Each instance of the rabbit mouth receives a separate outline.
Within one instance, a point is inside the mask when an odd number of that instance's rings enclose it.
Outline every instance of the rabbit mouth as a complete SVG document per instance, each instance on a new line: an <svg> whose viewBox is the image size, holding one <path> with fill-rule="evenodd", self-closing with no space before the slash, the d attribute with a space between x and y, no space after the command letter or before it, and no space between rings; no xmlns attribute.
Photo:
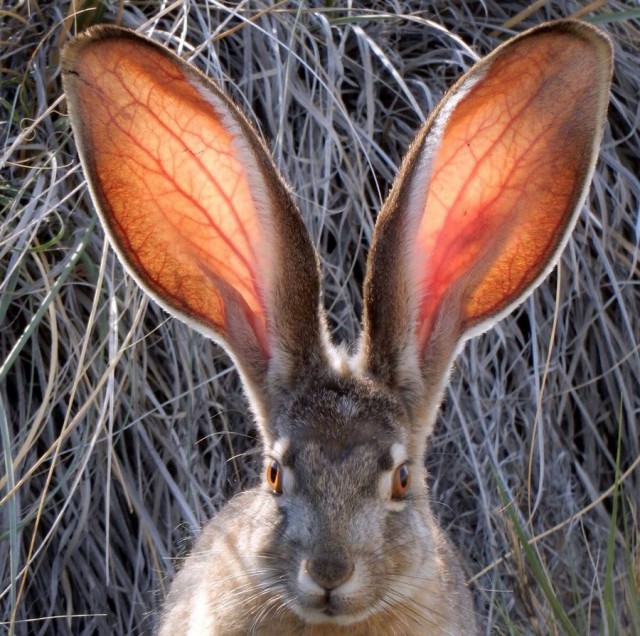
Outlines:
<svg viewBox="0 0 640 636"><path fill-rule="evenodd" d="M351 597L346 597L337 593L327 592L324 596L320 596L302 599L294 608L295 613L307 623L311 624L324 623L330 623L338 625L347 625L359 622L372 613L372 608L362 609L362 603Z"/></svg>
<svg viewBox="0 0 640 636"><path fill-rule="evenodd" d="M331 624L344 626L359 623L371 613L369 610L352 614L343 612L328 605L323 609L319 609L297 608L296 612L303 621L307 624Z"/></svg>

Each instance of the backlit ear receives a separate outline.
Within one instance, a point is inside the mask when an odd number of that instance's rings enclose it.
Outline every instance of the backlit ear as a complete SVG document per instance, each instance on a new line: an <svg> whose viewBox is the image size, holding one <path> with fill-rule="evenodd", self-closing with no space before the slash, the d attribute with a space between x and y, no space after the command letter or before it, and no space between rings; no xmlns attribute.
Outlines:
<svg viewBox="0 0 640 636"><path fill-rule="evenodd" d="M512 39L474 66L448 93L415 139L376 225L365 285L365 329L362 351L368 370L390 384L403 384L412 373L422 373L423 379L441 385L453 357L464 339L485 330L524 300L553 267L574 225L590 181L602 133L612 69L612 54L610 41L597 30L579 22L565 21L541 26Z"/></svg>
<svg viewBox="0 0 640 636"><path fill-rule="evenodd" d="M63 78L72 126L91 193L105 228L121 260L140 285L168 311L224 345L234 358L254 397L265 398L268 373L285 380L321 355L321 331L319 275L316 256L298 211L264 147L242 114L212 82L190 65L162 47L134 33L113 27L97 27L78 37L63 52Z"/></svg>

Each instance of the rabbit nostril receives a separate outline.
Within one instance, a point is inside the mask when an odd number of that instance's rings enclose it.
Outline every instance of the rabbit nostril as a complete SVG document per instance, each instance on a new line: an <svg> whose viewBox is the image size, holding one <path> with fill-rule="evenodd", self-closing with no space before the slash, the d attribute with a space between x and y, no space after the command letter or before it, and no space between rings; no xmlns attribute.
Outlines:
<svg viewBox="0 0 640 636"><path fill-rule="evenodd" d="M308 560L306 564L306 569L309 575L314 581L328 592L338 587L352 576L354 569L354 564L352 560L347 554L342 555L337 555L314 557Z"/></svg>

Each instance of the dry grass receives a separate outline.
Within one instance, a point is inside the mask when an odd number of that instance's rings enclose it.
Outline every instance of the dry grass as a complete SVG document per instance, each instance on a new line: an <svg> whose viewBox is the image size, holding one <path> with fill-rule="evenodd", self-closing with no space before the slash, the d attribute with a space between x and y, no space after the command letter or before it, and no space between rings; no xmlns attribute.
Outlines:
<svg viewBox="0 0 640 636"><path fill-rule="evenodd" d="M114 22L120 7L90 2L21 2L0 10L2 172L0 178L0 607L3 629L19 634L121 634L148 631L176 561L200 526L228 497L255 479L255 435L235 373L224 353L150 304L118 265L95 219L61 99L58 47L77 29L98 21ZM640 254L639 14L623 2L611 2L586 14L614 36L617 58L609 121L591 193L559 269L523 307L488 334L472 342L459 359L428 458L437 513L466 556L487 633L564 633L553 599L579 634L640 633L640 558L637 509L640 504ZM338 2L294 3L161 3L139 0L121 6L121 24L139 29L180 52L221 83L257 122L271 144L277 164L290 182L324 264L326 302L336 339L354 341L358 330L363 266L375 215L414 131L454 78L513 31L501 27L528 3L361 2L350 13ZM514 31L580 9L580 4L542 3ZM534 538L533 551L523 548L523 535Z"/></svg>

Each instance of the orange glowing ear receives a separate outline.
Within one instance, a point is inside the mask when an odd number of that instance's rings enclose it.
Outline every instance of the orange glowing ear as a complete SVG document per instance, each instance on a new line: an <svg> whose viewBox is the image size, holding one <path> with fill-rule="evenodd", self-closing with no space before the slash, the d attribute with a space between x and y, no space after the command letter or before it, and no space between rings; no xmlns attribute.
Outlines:
<svg viewBox="0 0 640 636"><path fill-rule="evenodd" d="M602 132L612 68L612 51L608 39L592 27L571 20L545 25L514 38L475 65L444 98L416 138L379 219L374 237L365 289L365 343L374 369L414 348L431 359L420 364L440 368L446 365L462 340L489 327L524 300L555 264L574 224L590 181Z"/></svg>
<svg viewBox="0 0 640 636"><path fill-rule="evenodd" d="M123 29L102 26L82 35L65 48L63 56L64 82L72 125L91 193L105 227L120 258L141 286L167 310L225 345L254 389L262 382L269 363L280 352L303 358L319 348L319 279L316 257L298 212L265 149L242 114L217 87L193 67L155 43ZM295 298L296 308L291 312L286 299ZM294 245L297 249L293 259L288 252ZM297 321L305 322L304 333Z"/></svg>

